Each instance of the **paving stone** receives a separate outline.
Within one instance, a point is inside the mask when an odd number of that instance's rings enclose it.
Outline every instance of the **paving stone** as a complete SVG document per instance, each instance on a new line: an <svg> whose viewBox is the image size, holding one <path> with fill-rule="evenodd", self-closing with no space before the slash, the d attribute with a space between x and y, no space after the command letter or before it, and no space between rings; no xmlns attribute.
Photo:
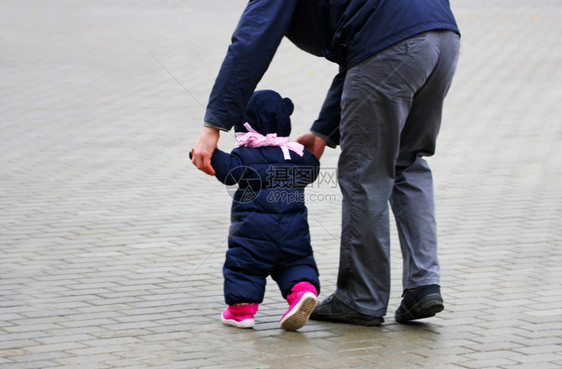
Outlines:
<svg viewBox="0 0 562 369"><path fill-rule="evenodd" d="M287 308L271 278L253 330L240 330L222 325L218 317L223 308L222 273L232 198L218 181L197 171L186 158L200 131L206 101L235 26L247 0L125 1L3 0L1 5L0 70L0 130L0 366L13 368L289 368L298 367L323 368L558 368L561 362L562 242L562 157L558 152L561 143L562 55L560 48L562 7L554 0L456 0L451 2L462 32L460 65L445 106L437 154L428 160L434 172L445 311L417 324L396 324L392 314L401 302L401 261L397 232L392 229L392 277L390 305L383 327L365 327L312 321L298 332L281 331L278 320ZM337 66L302 52L284 40L258 88L273 88L295 101L293 136L306 131L318 113ZM323 182L308 190L309 225L322 285L321 299L335 290L338 264L342 198L334 178L339 151L328 149L322 158ZM232 133L222 133L219 146L227 151L235 146ZM336 195L320 201L318 195Z"/></svg>
<svg viewBox="0 0 562 369"><path fill-rule="evenodd" d="M560 365L559 365L552 363L541 363L539 364L535 363L527 364L529 363L525 364L519 364L503 366L500 368L505 369L533 369L537 368L544 369L555 369L560 368Z"/></svg>

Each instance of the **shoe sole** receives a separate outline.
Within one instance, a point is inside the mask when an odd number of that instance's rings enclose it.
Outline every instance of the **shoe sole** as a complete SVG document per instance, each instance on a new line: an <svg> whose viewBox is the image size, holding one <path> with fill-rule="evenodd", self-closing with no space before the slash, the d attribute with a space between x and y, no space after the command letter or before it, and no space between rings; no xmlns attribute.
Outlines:
<svg viewBox="0 0 562 369"><path fill-rule="evenodd" d="M326 315L322 314L311 314L310 319L314 320L331 322L342 323L357 325L367 326L371 327L383 325L384 319L380 317L374 317L370 319L361 317L354 317L347 314L343 314L339 315L333 314Z"/></svg>
<svg viewBox="0 0 562 369"><path fill-rule="evenodd" d="M239 328L247 329L248 328L253 328L255 324L255 320L253 319L246 319L239 322L233 319L226 319L221 313L221 319L223 323L223 324Z"/></svg>
<svg viewBox="0 0 562 369"><path fill-rule="evenodd" d="M438 313L444 310L443 300L440 295L435 294L426 296L416 303L408 310L404 312L395 314L395 320L398 322L407 322L413 320L422 319L432 317Z"/></svg>
<svg viewBox="0 0 562 369"><path fill-rule="evenodd" d="M309 318L317 303L317 299L312 292L306 292L294 308L282 318L281 322L281 328L291 331L295 331L303 327L307 323Z"/></svg>

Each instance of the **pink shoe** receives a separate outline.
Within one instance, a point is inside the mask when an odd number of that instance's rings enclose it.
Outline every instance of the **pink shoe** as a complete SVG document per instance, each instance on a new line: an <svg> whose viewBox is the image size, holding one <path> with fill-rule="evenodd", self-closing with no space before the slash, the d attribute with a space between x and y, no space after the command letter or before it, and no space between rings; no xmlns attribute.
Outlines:
<svg viewBox="0 0 562 369"><path fill-rule="evenodd" d="M314 309L317 303L317 290L310 282L300 282L292 287L292 293L287 296L287 300L290 306L288 311L283 316L281 320L281 328L292 331L298 330L306 324L310 315Z"/></svg>
<svg viewBox="0 0 562 369"><path fill-rule="evenodd" d="M259 306L258 304L240 304L236 305L231 305L224 310L221 315L221 319L224 324L233 326L239 328L251 328L255 325L254 315L257 311Z"/></svg>

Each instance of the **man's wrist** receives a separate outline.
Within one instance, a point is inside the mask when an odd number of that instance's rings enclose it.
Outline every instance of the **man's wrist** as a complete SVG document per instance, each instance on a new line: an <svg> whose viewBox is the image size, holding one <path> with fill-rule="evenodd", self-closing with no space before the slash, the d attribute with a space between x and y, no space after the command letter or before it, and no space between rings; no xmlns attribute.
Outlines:
<svg viewBox="0 0 562 369"><path fill-rule="evenodd" d="M206 121L204 121L204 127L215 128L226 132L229 131L220 126L210 122Z"/></svg>
<svg viewBox="0 0 562 369"><path fill-rule="evenodd" d="M310 132L326 141L326 145L332 148L334 148L338 145L335 142L331 140L329 136L323 134L311 129Z"/></svg>

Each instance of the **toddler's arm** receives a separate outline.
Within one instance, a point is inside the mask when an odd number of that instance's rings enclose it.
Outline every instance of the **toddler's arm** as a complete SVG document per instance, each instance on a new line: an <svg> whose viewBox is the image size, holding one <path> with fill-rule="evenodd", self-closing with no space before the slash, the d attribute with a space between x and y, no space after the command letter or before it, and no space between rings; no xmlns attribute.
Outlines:
<svg viewBox="0 0 562 369"><path fill-rule="evenodd" d="M211 161L211 165L215 171L215 175L218 180L223 183L227 185L233 185L237 183L243 174L243 166L242 162L238 156L233 154L229 154L224 152L219 149L215 149L212 156Z"/></svg>
<svg viewBox="0 0 562 369"><path fill-rule="evenodd" d="M306 164L305 169L306 167L306 175L301 179L304 186L313 183L317 178L319 173L320 167L320 163L317 157L309 151L305 151L305 157L304 157Z"/></svg>

